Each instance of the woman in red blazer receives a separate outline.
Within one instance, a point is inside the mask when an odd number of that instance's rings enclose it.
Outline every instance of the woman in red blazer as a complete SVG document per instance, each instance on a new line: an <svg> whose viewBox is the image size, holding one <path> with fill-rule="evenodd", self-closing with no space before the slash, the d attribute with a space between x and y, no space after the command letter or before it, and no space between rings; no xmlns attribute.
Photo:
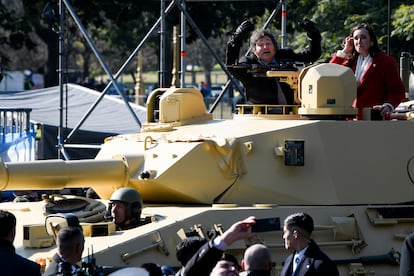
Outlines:
<svg viewBox="0 0 414 276"><path fill-rule="evenodd" d="M334 55L329 63L337 63L349 67L354 71L357 82L357 97L352 105L358 108L358 118L362 119L362 108L370 108L379 109L382 116L386 116L395 109L405 97L405 88L399 75L397 64L394 58L386 54L379 49L377 38L371 26L367 24L362 23L352 29L349 36L345 38L345 45L343 49L338 51Z"/></svg>

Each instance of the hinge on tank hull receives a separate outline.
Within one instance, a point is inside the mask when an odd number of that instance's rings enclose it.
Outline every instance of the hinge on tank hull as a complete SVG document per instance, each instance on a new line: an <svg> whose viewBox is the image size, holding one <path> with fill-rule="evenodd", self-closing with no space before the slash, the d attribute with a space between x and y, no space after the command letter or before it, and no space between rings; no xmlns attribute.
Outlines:
<svg viewBox="0 0 414 276"><path fill-rule="evenodd" d="M223 225L221 224L214 224L212 228L206 232L204 230L201 224L195 224L194 226L190 227L190 229L189 230L179 229L177 232L177 234L180 238L182 240L191 236L197 236L208 239L211 239L218 235L222 235L224 232Z"/></svg>
<svg viewBox="0 0 414 276"><path fill-rule="evenodd" d="M376 225L393 225L404 222L414 222L414 206L381 206L377 207L367 208L366 212L370 220L371 224Z"/></svg>
<svg viewBox="0 0 414 276"><path fill-rule="evenodd" d="M385 254L377 255L363 256L355 258L350 259L334 260L337 265L344 264L348 264L349 271L349 275L355 276L366 275L372 275L376 274L374 270L368 271L363 265L387 265L398 266L400 263L401 253L392 248L391 250Z"/></svg>
<svg viewBox="0 0 414 276"><path fill-rule="evenodd" d="M153 248L157 248L162 253L167 256L169 255L169 252L159 232L155 230L155 232L151 234L154 234L153 241L152 239L152 244L135 251L121 254L121 258L125 264L128 264L128 261L132 258L144 252Z"/></svg>

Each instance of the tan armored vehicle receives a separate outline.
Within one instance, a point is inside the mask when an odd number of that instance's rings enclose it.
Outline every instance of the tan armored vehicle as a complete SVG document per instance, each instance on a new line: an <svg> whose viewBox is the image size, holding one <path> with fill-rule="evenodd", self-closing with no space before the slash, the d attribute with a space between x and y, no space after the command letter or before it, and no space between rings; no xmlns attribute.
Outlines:
<svg viewBox="0 0 414 276"><path fill-rule="evenodd" d="M307 212L315 219L314 239L329 256L337 262L341 275L397 275L399 268L399 253L403 239L414 229L414 163L414 128L409 109L410 103L403 104L393 120L372 121L368 111L365 120L353 120L357 111L350 107L356 93L355 78L349 69L335 64L320 64L289 75L289 82L299 87L297 97L301 102L296 106L239 106L239 113L229 120L216 120L207 112L200 91L188 88L157 89L147 101L148 121L139 133L108 137L95 159L70 161L51 160L22 163L2 163L0 169L0 186L2 190L59 189L66 187L92 187L103 200L84 199L84 205L66 209L78 216L87 235L84 256L93 253L97 264L103 266L138 266L147 262L155 262L161 265L180 266L175 257L175 245L190 232L206 236L209 229L225 230L234 222L253 215L259 218L276 218L282 229L285 216L297 212ZM10 210L17 216L18 228L15 244L19 253L33 260L51 257L55 251L53 238L45 230L45 219L54 205L67 207L71 200L79 203L76 197L59 203L60 198L54 197L41 202L1 203L0 208ZM108 200L115 190L122 187L133 187L140 192L144 200L143 216L149 217L152 222L130 230L115 231L114 224L102 221ZM229 251L240 258L247 245L257 242L265 243L272 250L275 263L274 275L278 275L284 260L289 253L284 249L281 229L258 233L254 239L234 244ZM268 108L278 108L288 114L270 114ZM268 72L269 77L277 76L280 72ZM58 213L67 208L57 208Z"/></svg>

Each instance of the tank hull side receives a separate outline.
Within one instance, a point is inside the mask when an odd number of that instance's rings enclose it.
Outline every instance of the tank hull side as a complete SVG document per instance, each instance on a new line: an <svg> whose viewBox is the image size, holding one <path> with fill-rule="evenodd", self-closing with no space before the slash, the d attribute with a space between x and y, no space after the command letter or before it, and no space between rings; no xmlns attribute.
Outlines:
<svg viewBox="0 0 414 276"><path fill-rule="evenodd" d="M328 208L324 206L263 206L259 207L249 206L242 207L223 205L218 205L201 207L181 206L175 205L166 207L148 206L144 208L143 214L152 216L155 222L134 229L123 231L117 231L109 236L97 237L86 237L84 257L93 251L97 264L107 266L124 266L129 265L138 266L148 262L154 262L162 265L179 266L175 256L175 246L180 239L177 233L180 229L187 231L198 227L201 233L206 234L215 224L225 230L234 222L253 215L259 218L267 218L274 217L279 218L282 227L284 218L290 214L297 212L307 212L314 218L315 226L313 238L332 259L342 263L338 266L342 275L351 275L351 264L376 275L398 275L398 265L390 263L387 259L390 252L394 249L399 252L402 242L407 233L414 229L413 218L382 218L374 211L383 207L390 208L396 208L402 206L332 206ZM41 249L37 248L26 248L22 246L22 225L42 223L41 205L37 203L1 203L0 208L11 210L17 217L18 224L15 245L18 253L33 260L40 258L50 258L56 250L55 246ZM277 263L275 270L280 272L281 267L284 260L290 252L285 250L282 235L282 230L258 233L256 237L250 240L236 242L230 247L229 251L240 259L246 246L252 243L261 242L271 248L273 260ZM353 230L349 230L338 222L350 220ZM23 212L18 210L30 206L30 211ZM365 262L366 258L372 261ZM412 205L405 207L414 208Z"/></svg>

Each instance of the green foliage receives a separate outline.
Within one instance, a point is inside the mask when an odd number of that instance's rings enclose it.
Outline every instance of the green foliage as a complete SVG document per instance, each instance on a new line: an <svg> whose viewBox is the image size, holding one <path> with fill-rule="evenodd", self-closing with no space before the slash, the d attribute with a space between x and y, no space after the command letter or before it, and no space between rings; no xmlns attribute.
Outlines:
<svg viewBox="0 0 414 276"><path fill-rule="evenodd" d="M407 5L403 4L398 7L393 15L393 19L392 24L394 26L394 30L392 31L392 35L397 37L403 40L409 41L413 39L414 31L414 5Z"/></svg>
<svg viewBox="0 0 414 276"><path fill-rule="evenodd" d="M19 16L14 13L11 13L0 1L0 41L1 45L6 45L12 48L16 49L20 49L25 46L29 48L29 49L33 49L36 45L27 35L31 28L30 24L27 23L25 16ZM2 56L4 57L5 52Z"/></svg>
<svg viewBox="0 0 414 276"><path fill-rule="evenodd" d="M286 1L287 11L287 46L299 51L307 47L307 40L304 31L297 28L297 23L307 17L316 23L322 34L322 54L320 61L328 61L334 51L341 48L343 40L349 33L350 29L357 23L366 22L372 24L384 51L390 41L391 54L398 56L401 51L410 51L414 46L414 4L412 0L297 0ZM108 62L112 70L116 70L147 33L160 16L160 1L110 0L71 0L70 2L74 10ZM202 34L207 38L219 38L225 42L241 22L247 19L253 20L257 27L263 26L273 10L279 5L280 1L268 1L189 1L185 3L186 9ZM34 32L50 47L56 47L57 34L51 31L51 26L44 21L42 13L46 3L50 2L57 6L58 1L34 0L17 0L16 7L23 7L22 12L0 4L0 55L4 57L8 54L8 48L25 48L34 52L36 45L30 34ZM66 11L66 33L67 42L66 51L73 51L73 66L77 66L76 61L91 64L84 70L91 70L95 75L102 72L77 28ZM173 25L179 26L180 10L175 6L166 18L167 37L171 37ZM145 47L151 48L151 56L157 55L159 51L159 28L147 41ZM186 40L189 45L198 38L195 30L187 23ZM269 28L279 33L281 28L281 17L279 12L270 23ZM391 38L388 37L388 4L391 5L392 15ZM151 63L148 58L145 67ZM50 68L46 71L57 72ZM166 1L166 7L171 2ZM131 72L136 68L131 67ZM221 46L215 46L217 50Z"/></svg>

